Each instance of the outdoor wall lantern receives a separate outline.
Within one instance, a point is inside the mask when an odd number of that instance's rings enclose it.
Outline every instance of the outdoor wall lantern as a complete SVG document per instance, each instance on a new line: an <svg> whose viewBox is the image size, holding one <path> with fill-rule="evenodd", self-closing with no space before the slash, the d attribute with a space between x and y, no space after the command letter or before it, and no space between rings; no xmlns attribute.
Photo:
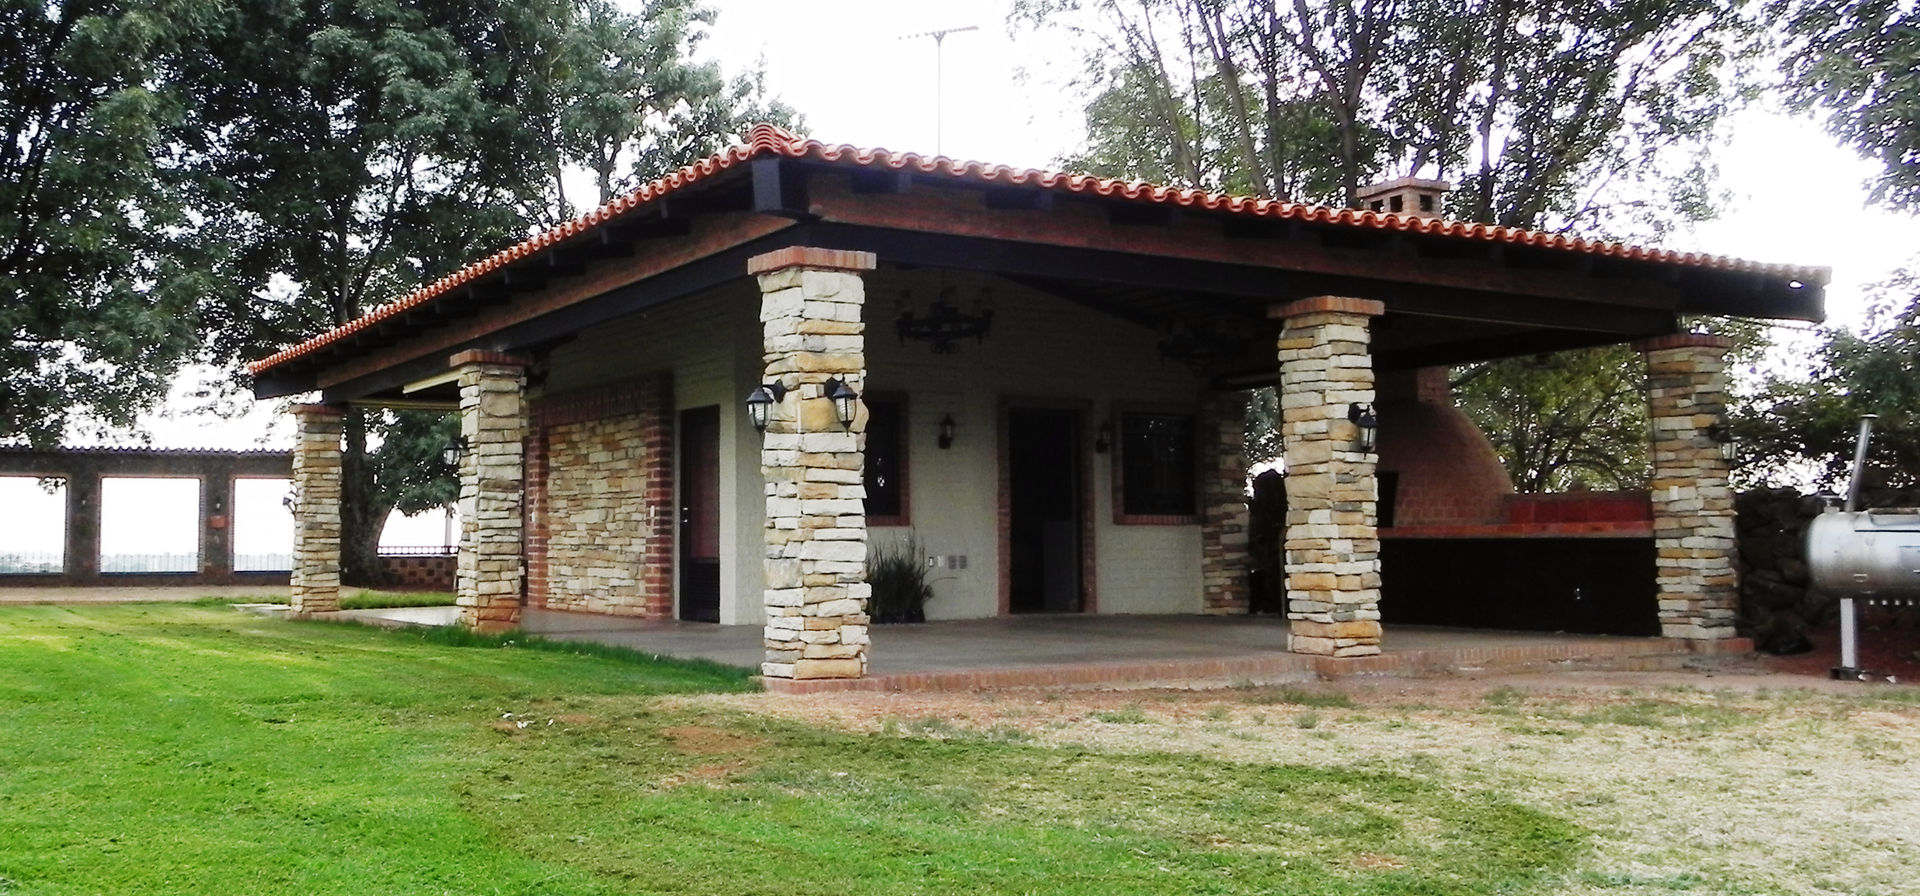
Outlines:
<svg viewBox="0 0 1920 896"><path fill-rule="evenodd" d="M833 401L836 417L845 429L850 429L855 417L858 394L840 378L835 377L828 380L824 385L824 395Z"/></svg>
<svg viewBox="0 0 1920 896"><path fill-rule="evenodd" d="M938 447L943 450L950 449L955 441L956 423L950 413L945 415L939 426L938 435Z"/></svg>
<svg viewBox="0 0 1920 896"><path fill-rule="evenodd" d="M756 387L745 400L746 408L750 420L757 432L765 433L769 424L772 406L782 401L788 391L784 384L776 380Z"/></svg>
<svg viewBox="0 0 1920 896"><path fill-rule="evenodd" d="M1738 444L1731 427L1723 421L1710 425L1706 431L1707 437L1718 445L1722 458L1730 462L1736 459L1738 450Z"/></svg>
<svg viewBox="0 0 1920 896"><path fill-rule="evenodd" d="M282 498L282 504L289 512L297 515L299 511L299 502L296 490L290 489Z"/></svg>
<svg viewBox="0 0 1920 896"><path fill-rule="evenodd" d="M457 469L461 459L470 447L465 435L456 436L441 448L440 457L445 467L452 469Z"/></svg>
<svg viewBox="0 0 1920 896"><path fill-rule="evenodd" d="M1348 419L1357 426L1356 448L1363 453L1373 453L1375 449L1378 423L1372 404L1349 403Z"/></svg>
<svg viewBox="0 0 1920 896"><path fill-rule="evenodd" d="M1101 424L1096 433L1093 447L1096 454L1105 454L1110 450L1113 440L1113 427L1111 421L1106 421Z"/></svg>

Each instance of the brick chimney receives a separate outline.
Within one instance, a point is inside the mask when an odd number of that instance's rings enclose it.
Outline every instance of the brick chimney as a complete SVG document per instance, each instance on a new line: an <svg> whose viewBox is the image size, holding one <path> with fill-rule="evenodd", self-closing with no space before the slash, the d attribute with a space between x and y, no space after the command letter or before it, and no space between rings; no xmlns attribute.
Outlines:
<svg viewBox="0 0 1920 896"><path fill-rule="evenodd" d="M1409 176L1381 182L1362 187L1357 192L1357 204L1360 209L1384 213L1436 217L1441 215L1441 199L1452 187L1447 181L1416 178Z"/></svg>

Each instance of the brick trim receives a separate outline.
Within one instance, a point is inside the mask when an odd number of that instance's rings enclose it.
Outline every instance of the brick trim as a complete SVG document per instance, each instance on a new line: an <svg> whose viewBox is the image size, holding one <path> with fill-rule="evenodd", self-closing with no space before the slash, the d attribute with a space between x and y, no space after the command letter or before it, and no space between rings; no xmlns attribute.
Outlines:
<svg viewBox="0 0 1920 896"><path fill-rule="evenodd" d="M758 276L796 267L857 272L874 270L877 266L877 256L871 252L793 246L761 254L750 258L747 263L748 276Z"/></svg>
<svg viewBox="0 0 1920 896"><path fill-rule="evenodd" d="M1343 313L1377 317L1385 313L1385 303L1381 301L1339 296L1320 296L1305 298L1270 307L1268 315L1269 319L1281 319L1316 313Z"/></svg>
<svg viewBox="0 0 1920 896"><path fill-rule="evenodd" d="M478 364L503 366L530 367L533 360L522 355L504 352L480 350L466 350L450 356L448 363L449 369Z"/></svg>
<svg viewBox="0 0 1920 896"><path fill-rule="evenodd" d="M305 403L293 405L288 412L297 416L323 418L327 417L344 418L348 408L342 405L319 403Z"/></svg>
<svg viewBox="0 0 1920 896"><path fill-rule="evenodd" d="M1711 334L1689 333L1677 333L1637 340L1631 343L1633 349L1639 353L1685 348L1709 348L1723 350L1731 349L1734 345L1734 341L1728 337Z"/></svg>

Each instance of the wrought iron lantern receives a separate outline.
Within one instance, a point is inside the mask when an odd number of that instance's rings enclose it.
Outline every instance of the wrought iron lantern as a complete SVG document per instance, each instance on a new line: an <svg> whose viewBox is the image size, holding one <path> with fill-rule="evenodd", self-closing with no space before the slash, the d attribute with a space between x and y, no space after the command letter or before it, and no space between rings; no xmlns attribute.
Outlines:
<svg viewBox="0 0 1920 896"><path fill-rule="evenodd" d="M757 432L765 433L769 425L772 407L783 400L788 390L779 380L756 387L745 400L746 409L751 423Z"/></svg>
<svg viewBox="0 0 1920 896"><path fill-rule="evenodd" d="M1717 444L1722 458L1730 462L1736 459L1738 455L1738 443L1731 426L1722 420L1710 425L1706 430L1706 434L1710 440Z"/></svg>
<svg viewBox="0 0 1920 896"><path fill-rule="evenodd" d="M1376 447L1378 420L1372 404L1350 403L1348 418L1357 428L1355 447L1362 453L1373 453Z"/></svg>
<svg viewBox="0 0 1920 896"><path fill-rule="evenodd" d="M464 434L453 438L442 447L440 457L444 466L449 469L457 469L462 458L469 448L469 443Z"/></svg>
<svg viewBox="0 0 1920 896"><path fill-rule="evenodd" d="M836 377L827 381L824 385L824 396L834 401L835 416L845 429L850 429L855 417L859 395L840 378Z"/></svg>

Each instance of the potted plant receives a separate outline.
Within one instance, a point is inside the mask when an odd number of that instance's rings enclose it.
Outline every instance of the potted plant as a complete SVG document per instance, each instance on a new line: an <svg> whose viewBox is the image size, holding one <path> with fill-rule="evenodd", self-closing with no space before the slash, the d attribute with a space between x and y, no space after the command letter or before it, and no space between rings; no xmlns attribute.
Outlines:
<svg viewBox="0 0 1920 896"><path fill-rule="evenodd" d="M906 537L887 545L876 545L869 559L867 579L873 590L868 612L874 623L880 624L925 622L925 604L933 597L932 583L923 559L924 551L916 533L909 532Z"/></svg>

